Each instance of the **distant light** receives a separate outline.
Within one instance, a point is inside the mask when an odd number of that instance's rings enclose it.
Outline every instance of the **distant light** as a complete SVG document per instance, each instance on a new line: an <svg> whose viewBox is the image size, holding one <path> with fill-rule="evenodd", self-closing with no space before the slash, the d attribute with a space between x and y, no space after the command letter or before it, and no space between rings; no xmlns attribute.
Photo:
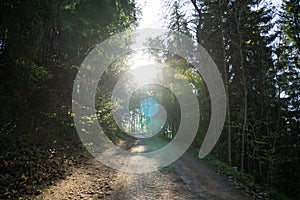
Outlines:
<svg viewBox="0 0 300 200"><path fill-rule="evenodd" d="M282 91L280 94L280 98L288 98L290 96L286 94L285 91Z"/></svg>
<svg viewBox="0 0 300 200"><path fill-rule="evenodd" d="M161 71L155 64L157 64L153 57L146 53L137 52L132 56L131 61L132 63L130 67L130 72L133 76L133 78L136 83L137 84L141 84L145 82L146 81L153 81L157 79L158 77L162 72Z"/></svg>

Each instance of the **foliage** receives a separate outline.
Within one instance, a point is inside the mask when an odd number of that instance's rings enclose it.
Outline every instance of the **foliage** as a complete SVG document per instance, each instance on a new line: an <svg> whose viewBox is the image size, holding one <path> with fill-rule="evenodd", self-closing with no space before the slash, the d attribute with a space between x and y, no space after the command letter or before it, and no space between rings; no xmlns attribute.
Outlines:
<svg viewBox="0 0 300 200"><path fill-rule="evenodd" d="M129 0L105 0L101 1L95 0L88 1L84 0L3 0L0 4L0 76L1 80L0 89L1 110L0 119L0 195L1 199L15 199L22 198L27 195L38 195L43 187L53 184L56 180L65 178L70 173L68 169L90 156L82 149L82 145L75 131L71 110L73 81L77 72L76 68L95 45L115 33L131 27L135 25L135 3Z"/></svg>
<svg viewBox="0 0 300 200"><path fill-rule="evenodd" d="M2 106L6 112L6 116L1 115L1 119L8 122L17 118L16 113L21 113L28 108L24 107L33 98L47 92L47 88L43 87L47 81L51 78L51 68L56 65L64 66L79 65L88 52L98 43L114 33L134 25L135 19L134 4L130 1L107 1L63 0L50 0L42 1L36 0L14 1L7 1L5 0L0 2L0 75L2 80L0 89L1 97L4 100Z"/></svg>
<svg viewBox="0 0 300 200"><path fill-rule="evenodd" d="M251 196L256 199L262 198L263 199L272 199L276 200L289 199L284 194L277 190L267 185L263 185L255 183L255 179L253 175L250 175L246 173L241 172L225 163L221 162L212 156L209 156L204 159L204 163L205 162L210 165L217 169L218 173L222 174L235 181L239 188L243 189L245 191Z"/></svg>
<svg viewBox="0 0 300 200"><path fill-rule="evenodd" d="M227 161L241 171L251 174L255 183L271 185L292 198L299 199L299 169L299 118L299 75L299 35L300 29L299 0L286 1L282 2L280 9L274 6L272 7L262 1L235 1L219 0L215 1L199 0L189 0L178 4L176 0L173 7L178 17L170 18L170 24L176 24L180 21L190 22L185 27L195 27L190 31L196 33L197 42L207 50L216 63L222 75L227 92L229 106L227 120L225 125L227 136L223 135L213 152L216 157L223 161ZM193 7L194 17L190 20L183 14L188 3ZM224 159L228 154L230 159Z"/></svg>

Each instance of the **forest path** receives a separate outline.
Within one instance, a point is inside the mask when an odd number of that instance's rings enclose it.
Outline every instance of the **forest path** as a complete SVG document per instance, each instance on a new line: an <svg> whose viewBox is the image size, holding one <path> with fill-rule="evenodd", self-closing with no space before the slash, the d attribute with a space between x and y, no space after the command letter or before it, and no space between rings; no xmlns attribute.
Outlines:
<svg viewBox="0 0 300 200"><path fill-rule="evenodd" d="M181 158L169 166L150 173L138 174L131 174L117 171L109 168L103 165L94 159L87 161L72 171L71 175L42 191L40 195L34 198L39 200L57 199L61 200L66 199L121 199L119 200L134 199L148 200L157 199L205 199L237 199L242 200L251 199L235 188L234 183L227 178L217 173L215 169L205 164L196 157L186 152ZM140 138L135 145L131 147L130 151L141 152L148 149L152 145Z"/></svg>
<svg viewBox="0 0 300 200"><path fill-rule="evenodd" d="M233 182L226 177L218 174L216 170L204 163L196 157L187 152L183 156L168 167L153 172L142 174L131 174L120 172L117 173L117 180L113 185L113 193L109 199L144 199L148 200L157 199L201 199L205 200L216 199L246 200L251 199L236 188ZM141 139L130 150L136 152L141 152L149 150L157 140Z"/></svg>

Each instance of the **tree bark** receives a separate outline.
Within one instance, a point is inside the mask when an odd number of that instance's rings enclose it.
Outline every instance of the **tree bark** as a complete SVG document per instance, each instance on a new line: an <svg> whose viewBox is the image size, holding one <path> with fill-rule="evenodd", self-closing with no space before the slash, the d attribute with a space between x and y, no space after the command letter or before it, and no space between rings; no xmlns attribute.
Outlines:
<svg viewBox="0 0 300 200"><path fill-rule="evenodd" d="M222 1L223 0L219 0L219 10L220 12L218 17L220 28L220 43L221 51L220 49L221 55L221 66L223 73L223 79L225 87L226 99L226 105L227 109L226 116L226 123L227 143L227 160L230 165L232 164L231 147L231 127L230 110L228 84L228 74L226 64L226 60L225 43L224 38L225 38L224 34L224 30L222 18L223 11L222 6L223 8Z"/></svg>
<svg viewBox="0 0 300 200"><path fill-rule="evenodd" d="M244 162L245 144L245 137L247 125L247 120L248 112L247 114L248 108L248 100L247 102L248 96L247 85L245 71L244 61L244 57L242 49L242 35L240 29L240 13L239 9L236 9L235 18L235 19L237 23L238 44L239 58L239 64L241 69L243 92L244 93L243 98L243 119L241 137L241 157L240 168L242 172L244 169Z"/></svg>

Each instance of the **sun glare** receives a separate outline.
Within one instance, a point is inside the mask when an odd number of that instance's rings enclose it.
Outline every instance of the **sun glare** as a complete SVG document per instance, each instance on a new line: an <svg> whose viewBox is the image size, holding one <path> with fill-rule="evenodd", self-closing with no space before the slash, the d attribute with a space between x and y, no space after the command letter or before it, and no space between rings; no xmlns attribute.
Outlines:
<svg viewBox="0 0 300 200"><path fill-rule="evenodd" d="M156 65L158 64L153 57L146 53L137 52L132 56L131 61L130 72L133 76L134 81L136 81L138 85L146 82L155 81L155 79L157 79L161 72L161 70Z"/></svg>

